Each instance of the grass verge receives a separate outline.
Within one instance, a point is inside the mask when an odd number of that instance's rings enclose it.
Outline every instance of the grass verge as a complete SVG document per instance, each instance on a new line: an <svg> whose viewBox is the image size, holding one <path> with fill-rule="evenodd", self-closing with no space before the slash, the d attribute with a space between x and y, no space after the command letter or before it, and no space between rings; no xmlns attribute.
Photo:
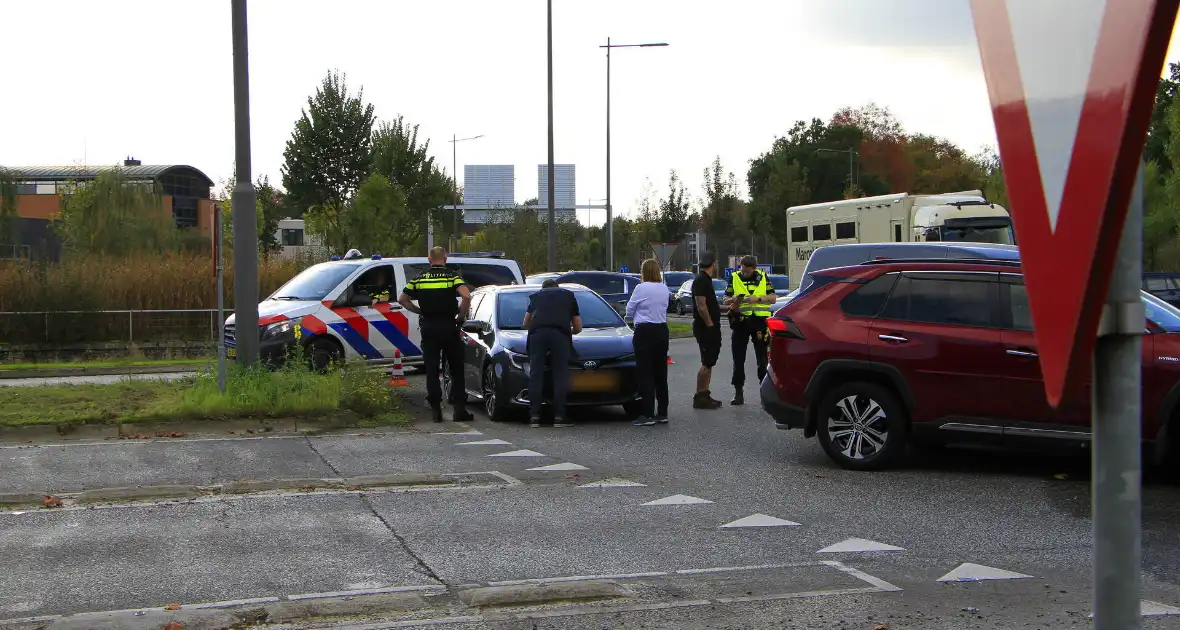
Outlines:
<svg viewBox="0 0 1180 630"><path fill-rule="evenodd" d="M692 331L692 324L685 322L675 322L669 321L668 324L669 334L673 335L691 333Z"/></svg>
<svg viewBox="0 0 1180 630"><path fill-rule="evenodd" d="M146 380L127 380L112 384L91 384L52 386L6 387L0 390L0 426L111 424L130 422L153 422L258 418L320 417L347 412L355 415L357 425L366 426L409 424L410 418L403 408L401 398L386 386L384 375L360 365L350 365L327 375L315 374L296 364L276 370L232 366L227 375L227 386L224 394L218 390L215 371L206 370L191 378L174 381Z"/></svg>
<svg viewBox="0 0 1180 630"><path fill-rule="evenodd" d="M77 369L82 368L105 368L185 366L207 364L213 360L200 358L180 359L164 359L158 360L125 358L121 359L90 361L15 363L0 363L0 371L15 370Z"/></svg>

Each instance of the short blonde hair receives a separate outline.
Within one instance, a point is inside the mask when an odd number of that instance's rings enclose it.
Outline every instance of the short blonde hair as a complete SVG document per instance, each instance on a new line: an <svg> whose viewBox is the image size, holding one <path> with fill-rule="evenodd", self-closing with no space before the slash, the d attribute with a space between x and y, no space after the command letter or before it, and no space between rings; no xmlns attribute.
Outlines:
<svg viewBox="0 0 1180 630"><path fill-rule="evenodd" d="M641 278L643 282L662 282L662 272L659 263L655 258L643 260L641 267Z"/></svg>

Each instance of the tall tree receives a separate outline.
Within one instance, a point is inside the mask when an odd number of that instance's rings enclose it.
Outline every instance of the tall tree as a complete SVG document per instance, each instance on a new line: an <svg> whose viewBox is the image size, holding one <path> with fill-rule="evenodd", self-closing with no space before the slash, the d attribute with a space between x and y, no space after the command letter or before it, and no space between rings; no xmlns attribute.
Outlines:
<svg viewBox="0 0 1180 630"><path fill-rule="evenodd" d="M1175 100L1177 92L1180 88L1180 63L1170 63L1168 67L1169 76L1160 80L1157 91L1144 152L1144 158L1157 164L1157 178L1164 178L1172 172L1174 164L1171 157L1168 153L1168 147L1171 137L1171 132L1167 118L1169 109Z"/></svg>
<svg viewBox="0 0 1180 630"><path fill-rule="evenodd" d="M455 222L462 223L462 217L455 217L449 212L436 211L445 205L456 204L460 202L452 179L443 172L429 155L429 140L418 144L418 125L408 125L401 115L394 120L380 123L373 133L372 146L372 170L401 187L404 192L409 211L416 220L415 230L425 234L427 216L433 216L436 239L448 239L452 234Z"/></svg>
<svg viewBox="0 0 1180 630"><path fill-rule="evenodd" d="M688 197L686 189L676 172L672 170L669 176L667 196L661 199L658 204L658 220L660 237L664 242L680 241L689 229L692 221L691 208L691 201Z"/></svg>
<svg viewBox="0 0 1180 630"><path fill-rule="evenodd" d="M368 253L379 253L400 255L410 249L418 239L416 220L409 211L404 190L380 174L374 173L365 180L352 200L344 205L327 204L311 207L306 216L308 231L321 239L326 246L333 250L343 251L353 247Z"/></svg>
<svg viewBox="0 0 1180 630"><path fill-rule="evenodd" d="M750 200L748 211L752 228L757 232L767 236L779 246L787 246L786 212L787 208L808 203L810 199L810 191L807 180L808 172L796 159L782 152L771 152L752 160L747 178Z"/></svg>
<svg viewBox="0 0 1180 630"><path fill-rule="evenodd" d="M139 251L161 252L175 250L179 241L179 232L171 215L163 205L158 187L128 180L119 168L101 172L96 179L74 185L72 190L62 197L60 215L52 226L67 250L84 254L123 255Z"/></svg>
<svg viewBox="0 0 1180 630"><path fill-rule="evenodd" d="M283 186L290 198L291 206L301 214L313 206L326 205L343 206L354 194L370 170L374 107L363 100L363 87L354 95L349 93L345 76L335 71L327 74L313 96L309 97L284 151L284 164L281 169Z"/></svg>
<svg viewBox="0 0 1180 630"><path fill-rule="evenodd" d="M256 218L259 253L265 256L281 250L281 243L278 236L279 222L290 214L284 193L272 185L267 176L261 175L255 183L256 195ZM235 178L232 174L225 183L219 201L222 208L222 232L226 247L232 247L234 240L233 221L232 190L235 184Z"/></svg>

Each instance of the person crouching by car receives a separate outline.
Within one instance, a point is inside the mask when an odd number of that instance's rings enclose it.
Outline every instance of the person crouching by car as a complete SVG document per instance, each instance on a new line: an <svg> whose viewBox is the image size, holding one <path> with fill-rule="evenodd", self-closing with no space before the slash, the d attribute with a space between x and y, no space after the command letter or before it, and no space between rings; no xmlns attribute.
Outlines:
<svg viewBox="0 0 1180 630"><path fill-rule="evenodd" d="M669 349L669 333L667 325L667 314L670 294L662 276L659 263L654 259L646 259L641 266L641 284L635 288L626 306L626 315L632 318L634 327L633 344L636 357L636 369L642 406L641 415L632 422L636 426L650 426L659 423L667 423L669 399L667 358Z"/></svg>
<svg viewBox="0 0 1180 630"><path fill-rule="evenodd" d="M566 406L569 384L569 364L573 347L572 337L582 331L582 321L576 298L572 292L559 286L555 279L544 280L541 290L532 294L522 325L528 332L526 346L530 364L529 396L530 402L530 426L534 428L540 427L546 361L548 357L549 371L552 379L554 427L559 428L573 426L566 416Z"/></svg>

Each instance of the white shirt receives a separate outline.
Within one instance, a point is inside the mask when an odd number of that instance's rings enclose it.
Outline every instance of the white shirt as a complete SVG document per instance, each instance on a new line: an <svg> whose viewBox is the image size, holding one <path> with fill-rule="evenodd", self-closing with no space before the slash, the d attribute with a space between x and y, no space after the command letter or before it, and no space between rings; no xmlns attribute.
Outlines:
<svg viewBox="0 0 1180 630"><path fill-rule="evenodd" d="M634 325L645 324L667 324L667 312L671 294L667 286L662 282L643 282L635 288L626 306L626 314L633 318Z"/></svg>

